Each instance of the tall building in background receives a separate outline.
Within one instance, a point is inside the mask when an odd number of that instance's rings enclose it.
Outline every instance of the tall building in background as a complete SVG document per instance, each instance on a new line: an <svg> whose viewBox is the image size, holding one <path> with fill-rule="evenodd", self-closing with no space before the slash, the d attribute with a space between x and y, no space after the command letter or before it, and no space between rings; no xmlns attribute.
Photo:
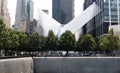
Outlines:
<svg viewBox="0 0 120 73"><path fill-rule="evenodd" d="M34 16L34 2L32 0L28 0L27 7L28 19L32 21Z"/></svg>
<svg viewBox="0 0 120 73"><path fill-rule="evenodd" d="M27 31L27 27L29 26L27 26L29 21L33 20L33 15L34 7L33 9L34 5L34 4L32 0L17 0L16 14L15 17L15 23L13 28L19 30L19 31L23 31L26 32Z"/></svg>
<svg viewBox="0 0 120 73"><path fill-rule="evenodd" d="M95 37L103 35L108 33L109 29L109 26L112 25L118 25L119 23L120 17L119 19L120 13L120 1L118 0L84 0L84 9L86 9L88 7L94 2L98 5L100 9L100 13L87 23L83 28L83 32L84 34L88 33L93 35Z"/></svg>
<svg viewBox="0 0 120 73"><path fill-rule="evenodd" d="M52 0L52 17L56 20L62 24L65 24L72 20L74 17L74 0Z"/></svg>
<svg viewBox="0 0 120 73"><path fill-rule="evenodd" d="M7 0L0 0L0 20L1 18L4 22L6 26L6 28L10 28L10 24L11 26L10 22L11 23L10 15L8 11L7 4Z"/></svg>
<svg viewBox="0 0 120 73"><path fill-rule="evenodd" d="M30 35L35 32L36 32L36 29L38 22L36 19L32 19L34 20L28 22L27 27L27 33Z"/></svg>
<svg viewBox="0 0 120 73"><path fill-rule="evenodd" d="M17 5L16 10L15 21L14 25L14 29L16 29L20 31L26 31L27 25L27 20L28 16L27 11L27 0L17 0L17 4L16 7Z"/></svg>
<svg viewBox="0 0 120 73"><path fill-rule="evenodd" d="M104 0L84 0L84 10L90 6L92 4L93 4L94 1L99 7L101 11L100 13L87 23L83 28L83 34L89 33L90 34L94 36L94 37L99 36L103 34L103 23L104 23L103 19L104 15L103 17L104 11L103 13L104 7Z"/></svg>
<svg viewBox="0 0 120 73"><path fill-rule="evenodd" d="M1 14L1 0L0 1L0 16Z"/></svg>

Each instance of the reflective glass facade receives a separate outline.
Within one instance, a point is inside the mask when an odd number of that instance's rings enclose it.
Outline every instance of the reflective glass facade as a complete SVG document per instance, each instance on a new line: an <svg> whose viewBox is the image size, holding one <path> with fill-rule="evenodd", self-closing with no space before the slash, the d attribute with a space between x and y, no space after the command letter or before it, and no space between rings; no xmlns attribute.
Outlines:
<svg viewBox="0 0 120 73"><path fill-rule="evenodd" d="M32 21L33 20L34 12L34 2L32 0L28 0L27 5L27 9L28 19Z"/></svg>
<svg viewBox="0 0 120 73"><path fill-rule="evenodd" d="M101 11L100 12L100 13L87 23L83 28L83 34L89 33L90 34L94 36L95 37L102 34L103 30L102 32L103 27L102 29L103 24L102 26L103 20L103 13L104 15L103 11L104 7L103 6L103 2L105 1L101 0L85 0L84 3L84 10L87 8L94 2L99 6Z"/></svg>
<svg viewBox="0 0 120 73"><path fill-rule="evenodd" d="M110 0L110 6L111 18L111 22L118 22L118 16L119 14L120 15L119 13L118 15L118 10L120 11L120 7L118 8L117 4L118 5L120 6L120 1L118 0L118 3L117 0ZM105 0L104 5L104 19L105 21L109 21L109 1L107 0ZM119 19L120 19L120 18L119 17Z"/></svg>
<svg viewBox="0 0 120 73"><path fill-rule="evenodd" d="M74 0L52 0L52 17L56 20L62 24L65 24L72 20L74 16Z"/></svg>
<svg viewBox="0 0 120 73"><path fill-rule="evenodd" d="M120 6L119 8L120 4L120 1L118 0L85 0L84 3L85 1L84 5L84 9L85 9L94 2L100 7L101 12L95 17L90 21L83 27L84 34L89 33L93 35L94 37L99 36L105 34L107 34L109 29L109 25L116 25L120 22L117 20L120 20L120 15L119 17L120 13Z"/></svg>

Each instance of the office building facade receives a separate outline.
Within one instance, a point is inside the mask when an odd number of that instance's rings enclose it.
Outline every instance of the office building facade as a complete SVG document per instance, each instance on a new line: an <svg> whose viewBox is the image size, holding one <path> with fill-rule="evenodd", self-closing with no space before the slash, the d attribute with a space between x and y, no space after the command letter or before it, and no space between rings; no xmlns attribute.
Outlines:
<svg viewBox="0 0 120 73"><path fill-rule="evenodd" d="M52 17L56 20L62 24L65 24L72 20L74 17L74 0L52 0Z"/></svg>
<svg viewBox="0 0 120 73"><path fill-rule="evenodd" d="M120 4L120 1L118 0L85 0L84 3L84 9L85 9L94 2L98 5L100 9L100 13L87 23L83 28L83 32L84 34L89 33L93 35L95 37L103 35L108 33L109 29L109 26L112 25L118 25L119 23L120 17L119 19L120 13L119 14L120 10L120 6L119 8Z"/></svg>
<svg viewBox="0 0 120 73"><path fill-rule="evenodd" d="M10 14L9 14L7 6L7 0L0 0L0 20L1 18L4 22L6 26L6 28L10 28L10 27L11 23L10 25L11 21Z"/></svg>
<svg viewBox="0 0 120 73"><path fill-rule="evenodd" d="M28 25L27 27L28 22L33 20L33 14L34 8L33 10L34 4L32 0L17 0L17 4L16 11L15 20L14 27L13 28L18 30L21 31L27 32L27 29Z"/></svg>
<svg viewBox="0 0 120 73"><path fill-rule="evenodd" d="M28 0L27 5L27 7L28 19L32 21L34 16L34 2L32 0Z"/></svg>
<svg viewBox="0 0 120 73"><path fill-rule="evenodd" d="M27 33L30 35L34 33L35 31L36 33L36 30L38 22L36 19L32 19L34 20L28 22L27 27Z"/></svg>
<svg viewBox="0 0 120 73"><path fill-rule="evenodd" d="M1 0L0 1L0 16L1 14Z"/></svg>

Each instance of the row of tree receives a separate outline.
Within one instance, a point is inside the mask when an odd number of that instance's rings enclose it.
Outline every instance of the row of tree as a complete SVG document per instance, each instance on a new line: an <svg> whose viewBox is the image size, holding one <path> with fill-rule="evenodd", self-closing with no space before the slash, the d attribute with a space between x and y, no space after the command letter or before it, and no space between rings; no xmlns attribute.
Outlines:
<svg viewBox="0 0 120 73"><path fill-rule="evenodd" d="M68 51L110 51L108 52L115 50L119 50L120 48L120 39L118 35L114 35L113 30L111 29L108 35L105 36L100 38L93 38L91 35L87 34L80 38L78 39L80 40L76 41L74 34L73 34L69 31L67 31L60 36L62 37L58 38L53 32L53 31L50 30L47 37L37 34L39 33L34 33L31 35L26 34L28 33L17 31L18 30L5 29L5 25L0 19L0 50L4 49L7 53L9 50L16 51L20 51L18 52L23 51L31 52L38 51L67 51L68 54Z"/></svg>

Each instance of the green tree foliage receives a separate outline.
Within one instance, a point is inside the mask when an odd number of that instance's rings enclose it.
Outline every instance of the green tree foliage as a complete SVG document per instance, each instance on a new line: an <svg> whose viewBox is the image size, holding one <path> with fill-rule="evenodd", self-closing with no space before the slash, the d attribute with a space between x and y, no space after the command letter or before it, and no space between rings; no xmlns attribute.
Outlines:
<svg viewBox="0 0 120 73"><path fill-rule="evenodd" d="M84 36L77 41L77 50L80 51L91 51L95 49L96 47L96 42L92 36L88 34L85 34Z"/></svg>
<svg viewBox="0 0 120 73"><path fill-rule="evenodd" d="M57 50L58 40L58 38L57 38L52 30L50 30L46 39L45 48L45 50L54 50L52 51Z"/></svg>
<svg viewBox="0 0 120 73"><path fill-rule="evenodd" d="M59 40L59 49L65 51L67 51L67 55L69 50L70 51L75 50L75 46L76 42L75 37L70 31L66 31L66 32L62 34Z"/></svg>
<svg viewBox="0 0 120 73"><path fill-rule="evenodd" d="M0 49L4 49L4 45L3 40L4 40L5 32L6 31L4 22L0 19Z"/></svg>
<svg viewBox="0 0 120 73"><path fill-rule="evenodd" d="M29 43L29 48L30 46L29 51L33 52L34 51L38 51L43 50L45 42L45 37L38 34L38 33L34 33L30 36Z"/></svg>
<svg viewBox="0 0 120 73"><path fill-rule="evenodd" d="M99 44L101 49L109 51L116 50L120 48L120 40L118 35L114 35L113 29L110 30L108 35L100 39L100 44Z"/></svg>
<svg viewBox="0 0 120 73"><path fill-rule="evenodd" d="M18 36L19 40L19 46L17 50L20 51L27 51L27 49L29 45L29 37L27 33L23 32L18 32L19 38Z"/></svg>
<svg viewBox="0 0 120 73"><path fill-rule="evenodd" d="M7 28L4 34L4 38L3 36L2 42L4 45L3 44L3 48L6 52L6 55L8 55L9 50L16 51L18 47L19 43L19 38L18 40L19 35L17 33L19 32L14 30L8 29Z"/></svg>
<svg viewBox="0 0 120 73"><path fill-rule="evenodd" d="M81 39L80 37L76 43L76 51L84 51L80 48L82 48L81 45Z"/></svg>
<svg viewBox="0 0 120 73"><path fill-rule="evenodd" d="M47 38L41 35L40 36L40 40L39 47L39 51L44 51L46 39Z"/></svg>
<svg viewBox="0 0 120 73"><path fill-rule="evenodd" d="M10 31L7 29L4 34L3 36L4 36L2 39L2 43L4 44L3 46L3 49L7 51L11 48L11 43L12 43L10 35ZM8 46L4 46L5 45L6 45Z"/></svg>
<svg viewBox="0 0 120 73"><path fill-rule="evenodd" d="M9 50L12 50L18 47L19 43L18 42L18 35L16 33L17 31L9 29L6 29L5 26L4 22L1 20L0 21L0 48L4 50L8 53Z"/></svg>
<svg viewBox="0 0 120 73"><path fill-rule="evenodd" d="M94 51L98 54L102 52L102 49L101 49L99 44L100 38L96 37L95 39L96 43L96 48L92 51Z"/></svg>
<svg viewBox="0 0 120 73"><path fill-rule="evenodd" d="M9 35L11 43L10 44L10 49L14 51L16 51L19 45L19 31L15 30L13 30L9 29Z"/></svg>
<svg viewBox="0 0 120 73"><path fill-rule="evenodd" d="M0 34L3 34L5 30L5 26L4 22L0 19Z"/></svg>

